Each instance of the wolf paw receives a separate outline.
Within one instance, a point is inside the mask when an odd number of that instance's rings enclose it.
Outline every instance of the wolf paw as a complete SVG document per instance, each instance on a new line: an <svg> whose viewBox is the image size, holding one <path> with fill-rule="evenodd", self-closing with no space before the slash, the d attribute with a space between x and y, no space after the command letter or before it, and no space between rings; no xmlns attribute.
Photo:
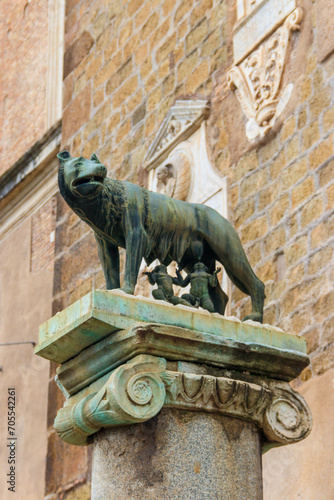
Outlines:
<svg viewBox="0 0 334 500"><path fill-rule="evenodd" d="M134 287L130 285L122 285L124 286L120 289L124 292L128 294L133 295L134 293Z"/></svg>
<svg viewBox="0 0 334 500"><path fill-rule="evenodd" d="M244 317L242 321L244 322L245 321L250 320L261 323L263 322L263 314L262 314L259 312L254 312Z"/></svg>

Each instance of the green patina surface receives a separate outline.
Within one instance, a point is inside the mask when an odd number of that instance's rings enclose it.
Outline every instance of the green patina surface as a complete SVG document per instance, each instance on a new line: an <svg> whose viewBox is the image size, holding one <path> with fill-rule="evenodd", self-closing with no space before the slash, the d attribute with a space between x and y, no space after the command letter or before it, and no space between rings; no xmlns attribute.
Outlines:
<svg viewBox="0 0 334 500"><path fill-rule="evenodd" d="M178 327L154 324L136 323L129 329L115 332L97 343L85 349L75 357L62 364L57 370L58 381L67 394L72 395L106 374L140 354L149 354L161 357L171 361L183 361L222 368L263 375L281 380L291 380L297 377L309 363L308 355L292 350L284 349L253 343L247 343L229 339L219 336Z"/></svg>
<svg viewBox="0 0 334 500"><path fill-rule="evenodd" d="M289 334L269 325L263 325L253 322L241 322L234 318L225 318L220 315L202 310L196 310L180 305L175 306L165 302L128 295L119 290L107 291L95 290L56 315L45 323L41 325L39 335L39 343L34 352L40 356L62 364L77 355L86 348L98 342L114 332L131 328L136 323L152 323L183 328L217 336L222 339L238 341L247 344L254 344L306 354L306 342L304 338Z"/></svg>

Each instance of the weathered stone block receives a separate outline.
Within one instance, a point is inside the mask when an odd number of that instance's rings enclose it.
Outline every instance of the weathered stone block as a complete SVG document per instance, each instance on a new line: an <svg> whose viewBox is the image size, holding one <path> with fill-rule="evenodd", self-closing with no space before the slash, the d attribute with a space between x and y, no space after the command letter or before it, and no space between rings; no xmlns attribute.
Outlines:
<svg viewBox="0 0 334 500"><path fill-rule="evenodd" d="M299 147L300 141L299 134L295 134L287 144L285 150L286 148L286 153L287 163L289 163L297 158L299 154Z"/></svg>
<svg viewBox="0 0 334 500"><path fill-rule="evenodd" d="M117 70L121 65L122 63L122 56L121 52L119 52L101 68L96 75L93 81L94 89L95 90L105 83Z"/></svg>
<svg viewBox="0 0 334 500"><path fill-rule="evenodd" d="M319 126L318 120L317 120L312 123L303 129L302 134L302 152L308 149L317 142L318 142L320 137Z"/></svg>
<svg viewBox="0 0 334 500"><path fill-rule="evenodd" d="M281 141L283 142L287 140L294 132L296 127L296 120L294 116L291 116L284 124L281 131Z"/></svg>
<svg viewBox="0 0 334 500"><path fill-rule="evenodd" d="M329 162L320 169L318 173L320 186L324 186L326 185L334 179L334 160L332 160Z"/></svg>
<svg viewBox="0 0 334 500"><path fill-rule="evenodd" d="M264 248L266 253L269 254L273 252L277 251L285 245L286 241L286 231L283 225L281 225L267 235L264 241Z"/></svg>
<svg viewBox="0 0 334 500"><path fill-rule="evenodd" d="M197 66L198 60L198 56L197 51L195 51L190 54L184 59L182 60L177 68L177 82L180 83L183 79L191 74L193 70L193 68Z"/></svg>
<svg viewBox="0 0 334 500"><path fill-rule="evenodd" d="M272 161L269 167L271 180L272 179L277 179L279 176L282 170L285 168L286 164L286 157L285 150L282 150L279 154L276 159Z"/></svg>
<svg viewBox="0 0 334 500"><path fill-rule="evenodd" d="M316 5L316 31L317 35L316 42L318 61L322 61L332 53L334 49L334 38L333 34L334 30L334 4L333 0L317 0Z"/></svg>
<svg viewBox="0 0 334 500"><path fill-rule="evenodd" d="M63 144L66 144L69 139L84 125L89 121L91 110L91 84L89 83L81 93L70 103L68 107L64 110L63 117L64 122L62 132L62 138Z"/></svg>
<svg viewBox="0 0 334 500"><path fill-rule="evenodd" d="M69 46L65 53L64 58L64 78L66 78L82 61L88 54L93 45L94 41L93 37L86 31L81 34L81 35L74 43Z"/></svg>
<svg viewBox="0 0 334 500"><path fill-rule="evenodd" d="M250 242L255 240L263 236L267 233L268 229L268 224L266 216L261 216L244 226L241 231L241 238L242 242Z"/></svg>
<svg viewBox="0 0 334 500"><path fill-rule="evenodd" d="M261 170L257 170L246 177L241 181L240 190L241 198L245 198L253 194L266 184L267 180L268 173L267 169L263 168Z"/></svg>
<svg viewBox="0 0 334 500"><path fill-rule="evenodd" d="M324 112L323 117L323 124L324 132L326 132L333 129L334 123L334 107L330 107L329 109Z"/></svg>
<svg viewBox="0 0 334 500"><path fill-rule="evenodd" d="M331 210L334 206L334 184L329 187L328 188L326 192L327 198L327 203L326 208L327 210Z"/></svg>
<svg viewBox="0 0 334 500"><path fill-rule="evenodd" d="M296 186L292 191L291 196L292 208L295 208L301 204L309 198L314 192L315 188L314 181L313 177L309 176L301 183Z"/></svg>
<svg viewBox="0 0 334 500"><path fill-rule="evenodd" d="M329 106L331 99L331 92L332 92L330 87L327 87L317 91L315 95L309 102L309 115L311 120L316 119L323 111L325 109Z"/></svg>
<svg viewBox="0 0 334 500"><path fill-rule="evenodd" d="M313 198L313 199L306 203L301 212L300 219L301 227L304 228L308 226L323 215L324 211L324 205L323 196L319 194Z"/></svg>
<svg viewBox="0 0 334 500"><path fill-rule="evenodd" d="M199 311L183 306L174 306L170 304L143 298L139 299L118 290L110 291L100 291L96 290L81 299L41 326L39 344L36 353L48 359L53 359L59 362L64 362L99 340L107 336L112 332L126 328L130 328L137 322L145 321L200 331L244 342L268 343L281 348L292 346L296 349L303 350L303 342L295 336L286 335L282 331L269 326L244 322L229 320L215 313L211 314L206 311ZM180 332L175 334L179 336Z"/></svg>
<svg viewBox="0 0 334 500"><path fill-rule="evenodd" d="M284 190L289 189L295 185L307 175L308 169L307 158L305 157L300 160L298 160L289 167L283 171L281 175L282 189Z"/></svg>
<svg viewBox="0 0 334 500"><path fill-rule="evenodd" d="M243 201L235 208L234 215L234 227L236 228L243 224L254 212L255 210L255 198L253 197L254 198L249 198L244 201Z"/></svg>
<svg viewBox="0 0 334 500"><path fill-rule="evenodd" d="M210 63L207 61L203 61L195 70L190 76L186 84L186 90L188 93L192 93L199 89L202 84L206 81L210 74Z"/></svg>
<svg viewBox="0 0 334 500"><path fill-rule="evenodd" d="M141 37L143 40L147 38L158 26L159 20L157 13L153 13L146 22L143 26L141 30Z"/></svg>
<svg viewBox="0 0 334 500"><path fill-rule="evenodd" d="M174 51L176 43L177 38L175 33L168 37L167 39L160 48L157 49L156 55L156 59L158 63L159 63Z"/></svg>
<svg viewBox="0 0 334 500"><path fill-rule="evenodd" d="M52 431L48 436L48 441L47 456L45 478L45 494L48 494L58 490L58 488L62 485L63 475L63 459L65 451L67 445L57 436L56 432Z"/></svg>
<svg viewBox="0 0 334 500"><path fill-rule="evenodd" d="M138 78L135 74L135 76L128 78L124 84L112 95L112 100L114 110L115 109L121 106L121 104L137 90L138 82Z"/></svg>
<svg viewBox="0 0 334 500"><path fill-rule="evenodd" d="M187 52L190 52L198 46L203 40L207 34L208 32L208 26L207 19L203 18L190 32L186 38L186 48Z"/></svg>
<svg viewBox="0 0 334 500"><path fill-rule="evenodd" d="M89 483L85 483L87 484L80 485L70 490L70 492L66 495L65 500L91 500L91 484Z"/></svg>

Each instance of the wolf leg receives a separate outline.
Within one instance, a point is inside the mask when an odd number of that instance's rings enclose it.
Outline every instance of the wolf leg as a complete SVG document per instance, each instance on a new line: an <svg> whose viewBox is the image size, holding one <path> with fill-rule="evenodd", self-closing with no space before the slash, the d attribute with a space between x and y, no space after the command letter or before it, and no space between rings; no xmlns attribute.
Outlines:
<svg viewBox="0 0 334 500"><path fill-rule="evenodd" d="M232 282L243 292L247 294L251 297L252 305L252 312L243 319L243 321L250 319L262 323L263 319L263 311L265 295L264 286L261 280L259 280L253 271L245 255L245 260L238 266L232 267L234 265L224 266Z"/></svg>
<svg viewBox="0 0 334 500"><path fill-rule="evenodd" d="M117 246L107 241L95 233L94 233L98 248L98 253L104 275L106 283L106 289L109 290L117 288L120 288L119 265L119 251Z"/></svg>
<svg viewBox="0 0 334 500"><path fill-rule="evenodd" d="M128 232L126 239L126 253L125 274L122 289L125 293L134 294L135 287L137 280L138 275L141 262L145 252L146 240L147 239L145 233L140 229L136 229Z"/></svg>
<svg viewBox="0 0 334 500"><path fill-rule="evenodd" d="M232 227L226 226L224 241L219 244L215 241L211 248L215 251L218 260L224 267L232 282L244 293L250 295L252 302L252 311L250 315L246 316L243 320L251 319L259 322L263 322L263 311L265 294L264 291L264 285L257 277L253 271L245 253L238 235Z"/></svg>

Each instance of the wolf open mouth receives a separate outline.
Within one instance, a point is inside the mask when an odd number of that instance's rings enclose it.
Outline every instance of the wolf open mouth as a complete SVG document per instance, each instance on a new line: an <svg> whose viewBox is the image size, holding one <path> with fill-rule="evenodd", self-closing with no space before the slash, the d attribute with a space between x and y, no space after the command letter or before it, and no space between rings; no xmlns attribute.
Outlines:
<svg viewBox="0 0 334 500"><path fill-rule="evenodd" d="M77 187L77 186L86 184L91 182L95 182L103 184L104 178L103 176L95 175L94 176L90 175L88 176L82 177L73 181L72 184L73 187Z"/></svg>

